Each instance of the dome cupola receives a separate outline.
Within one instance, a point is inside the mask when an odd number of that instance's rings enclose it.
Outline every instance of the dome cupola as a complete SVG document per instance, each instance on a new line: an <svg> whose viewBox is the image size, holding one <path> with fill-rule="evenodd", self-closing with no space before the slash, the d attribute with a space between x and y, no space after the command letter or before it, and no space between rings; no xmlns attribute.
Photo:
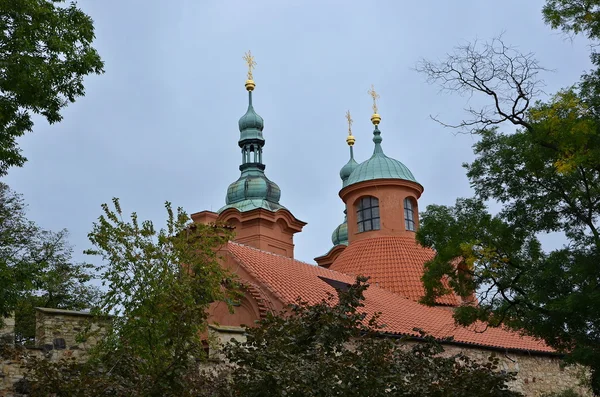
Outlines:
<svg viewBox="0 0 600 397"><path fill-rule="evenodd" d="M345 215L344 220L344 222L337 227L332 234L332 238L331 236L332 242L334 247L338 245L348 245L348 230L347 219Z"/></svg>
<svg viewBox="0 0 600 397"><path fill-rule="evenodd" d="M380 131L377 125L375 125L373 140L375 144L374 152L370 159L356 166L348 178L344 186L349 186L360 182L377 179L402 179L418 183L410 170L401 162L385 155L382 149L381 144L382 140Z"/></svg>
<svg viewBox="0 0 600 397"><path fill-rule="evenodd" d="M351 128L353 121L350 114L349 109L346 114L346 118L348 123L348 135L346 141L349 147L350 151L350 158L348 162L344 165L340 171L340 177L342 180L343 186L345 186L348 179L354 170L358 165L354 158L353 150L353 146L355 142L355 138L352 134L352 130Z"/></svg>
<svg viewBox="0 0 600 397"><path fill-rule="evenodd" d="M359 164L355 161L353 157L351 157L349 161L344 165L340 171L340 178L342 179L343 183L344 185L354 170Z"/></svg>
<svg viewBox="0 0 600 397"><path fill-rule="evenodd" d="M258 208L263 208L272 211L276 211L284 207L279 204L281 194L279 186L274 182L270 181L262 171L254 168L249 168L244 170L238 180L229 185L226 197L226 206L218 212L227 208L234 207L243 212Z"/></svg>
<svg viewBox="0 0 600 397"><path fill-rule="evenodd" d="M371 120L374 126L373 137L373 141L375 145L371 158L355 167L344 184L344 187L365 181L380 179L400 179L418 183L410 170L401 162L385 155L381 145L382 141L381 132L378 126L380 124L381 118L377 111L377 105L376 101L379 96L372 87L369 92L373 98L373 113Z"/></svg>
<svg viewBox="0 0 600 397"><path fill-rule="evenodd" d="M252 102L252 91L249 91L249 103L248 108L245 114L240 118L238 123L240 132L240 142L247 140L260 140L264 141L262 134L264 126L264 121L262 117L256 113L253 107Z"/></svg>
<svg viewBox="0 0 600 397"><path fill-rule="evenodd" d="M264 172L265 168L262 157L265 141L263 137L264 120L253 108L252 97L255 86L251 71L255 64L252 56L249 52L244 58L247 62L249 67L248 78L245 84L248 95L248 109L238 122L240 133L239 145L242 153L242 163L239 168L241 172L240 178L228 186L226 198L226 205L218 211L222 212L229 208L236 208L241 212L245 212L260 208L274 212L285 207L279 204L281 193L279 186L268 179Z"/></svg>

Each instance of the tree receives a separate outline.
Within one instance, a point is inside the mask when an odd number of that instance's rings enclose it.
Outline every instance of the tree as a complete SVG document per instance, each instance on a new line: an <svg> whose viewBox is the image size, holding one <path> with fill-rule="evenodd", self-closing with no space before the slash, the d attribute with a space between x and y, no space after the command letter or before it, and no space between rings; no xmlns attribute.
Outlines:
<svg viewBox="0 0 600 397"><path fill-rule="evenodd" d="M37 249L31 249L36 246L36 239L39 229L35 224L26 218L24 201L21 196L12 191L6 184L0 182L0 320L12 314L23 291L33 289L33 280L40 270L40 260L36 257Z"/></svg>
<svg viewBox="0 0 600 397"><path fill-rule="evenodd" d="M50 124L61 121L61 109L84 94L83 78L92 73L98 74L103 73L103 62L95 49L91 46L94 36L93 20L77 7L74 1L68 6L63 6L64 0L0 0L0 176L5 175L9 167L23 165L26 159L21 153L16 139L33 129L32 114L41 114Z"/></svg>
<svg viewBox="0 0 600 397"><path fill-rule="evenodd" d="M470 117L452 125L434 118L443 125L471 133L483 128L491 127L507 122L519 127L529 128L526 114L536 97L540 95L544 83L538 75L546 69L539 64L532 53L522 53L506 44L501 36L484 43L476 41L457 46L443 61L433 62L422 59L415 70L426 75L428 82L438 84L443 91L469 96L480 95L488 98L491 103L478 108L470 107L465 109Z"/></svg>
<svg viewBox="0 0 600 397"><path fill-rule="evenodd" d="M600 1L596 0L547 0L542 10L544 21L554 29L560 29L569 34L576 34L585 33L589 39L594 40L600 38Z"/></svg>
<svg viewBox="0 0 600 397"><path fill-rule="evenodd" d="M585 98L588 105L596 115L600 114L600 54L596 51L600 34L600 1L596 0L547 0L542 10L544 21L554 29L559 29L568 35L573 35L584 34L590 41L590 47L591 49L590 58L595 69L587 72L582 75L579 87L581 91L581 95Z"/></svg>
<svg viewBox="0 0 600 397"><path fill-rule="evenodd" d="M15 342L22 344L32 343L35 336L35 306L76 310L88 309L93 305L99 293L98 289L88 284L93 276L92 265L84 263L75 263L71 262L72 250L67 240L68 236L67 231L53 232L42 229L33 222L27 219L25 211L26 207L22 197L10 189L6 184L0 183L0 323L3 318L14 314L16 322L15 327Z"/></svg>
<svg viewBox="0 0 600 397"><path fill-rule="evenodd" d="M461 307L456 312L456 320L464 325L480 319L496 326L503 324L544 339L550 346L568 354L569 359L592 368L592 385L596 393L600 393L600 206L600 122L596 99L579 87L563 89L547 101L536 100L536 88L541 82L536 74L541 69L530 55L523 55L514 51L491 51L486 43L482 48L471 45L461 47L442 63L422 62L419 69L445 89L470 94L482 94L491 99L492 105L479 109L469 109L470 118L454 125L479 138L474 147L475 161L464 165L476 196L471 199L459 199L453 207L429 206L423 215L417 237L422 244L436 250L436 257L427 264L423 279L427 293L423 301L432 304L434 297L450 292L441 285L441 278L449 275L451 289L466 297L477 292L478 305ZM561 232L566 244L562 248L545 251L538 240L539 234ZM493 216L485 206L489 200L499 203L502 209ZM504 123L512 124L517 131L503 131L498 126ZM499 48L509 48L502 43Z"/></svg>
<svg viewBox="0 0 600 397"><path fill-rule="evenodd" d="M443 357L443 348L431 338L425 337L421 343L410 345L379 335L386 329L377 324L377 315L368 318L361 310L364 290L368 287L365 278L360 278L346 291L339 291L337 299L332 296L317 305L308 305L300 300L285 313L270 314L255 327L247 329L247 342L230 342L224 352L232 365L222 365L199 371L195 362L191 367L182 368L177 382L159 381L139 371L141 357L133 354L123 354L122 347L114 351L115 358L109 361L92 361L82 365L71 359L56 363L40 360L31 360L29 382L21 385L23 391L34 397L51 395L75 397L120 396L248 397L253 396L380 396L441 397L462 395L469 396L518 396L522 394L508 390L507 383L514 379L514 374L497 370L498 358L490 357L486 363L478 363L461 354ZM170 348L168 344L154 346L158 350Z"/></svg>
<svg viewBox="0 0 600 397"><path fill-rule="evenodd" d="M134 212L129 221L124 220L119 200L113 199L113 208L103 204L104 213L94 225L89 237L95 248L87 251L88 254L100 256L104 262L102 279L108 290L99 303L99 314L113 314L113 327L98 345L87 362L80 364L67 360L61 363L34 365L29 377L32 381L31 392L33 396L54 393L71 396L74 390L79 390L77 395L144 396L181 396L187 388L187 379L205 356L202 334L206 331L208 306L215 301L229 301L237 297L235 280L220 265L218 251L232 236L227 228L192 223L186 213L179 207L175 213L170 204L166 204L168 216L165 229L157 230L151 221L140 222ZM90 390L88 386L93 384L98 386Z"/></svg>
<svg viewBox="0 0 600 397"><path fill-rule="evenodd" d="M521 394L509 391L506 383L513 379L513 374L497 372L496 360L492 358L486 363L477 363L463 355L441 357L442 347L429 338L411 346L390 338L381 338L386 328L377 322L378 315L368 317L362 310L367 278L359 277L356 282L345 291L338 290L338 297L333 296L313 306L299 300L283 314L270 314L255 327L247 329L245 342L235 342L224 349L226 356L234 366L231 375L231 388L223 394L247 397L265 395L266 390L270 396L458 396L516 396Z"/></svg>
<svg viewBox="0 0 600 397"><path fill-rule="evenodd" d="M73 310L87 310L93 308L98 303L101 293L99 288L89 283L95 277L94 266L88 263L75 263L71 262L72 249L67 241L68 235L67 231L53 232L43 230L39 232L45 259L43 265L33 281L33 289L24 291L17 302L15 310L15 342L22 344L33 344L35 340L35 329L36 321L35 308L40 307Z"/></svg>

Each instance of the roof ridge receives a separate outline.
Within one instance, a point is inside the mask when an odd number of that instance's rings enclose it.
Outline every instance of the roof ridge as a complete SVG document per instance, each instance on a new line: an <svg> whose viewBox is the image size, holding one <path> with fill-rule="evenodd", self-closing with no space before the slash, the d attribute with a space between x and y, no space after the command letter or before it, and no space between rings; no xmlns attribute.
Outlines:
<svg viewBox="0 0 600 397"><path fill-rule="evenodd" d="M229 243L244 247L253 250L266 254L278 257L300 263L310 266L316 267L318 266L317 264L313 264L306 262L293 258L283 255L259 249L248 245L233 241L229 241Z"/></svg>
<svg viewBox="0 0 600 397"><path fill-rule="evenodd" d="M233 241L229 241L229 243L255 251L260 253L282 258L297 263L308 266L312 268L318 269L321 271L343 276L356 279L353 275L348 274L330 269L318 266L317 264L313 264L279 254L274 253L267 251L262 250L248 245Z"/></svg>

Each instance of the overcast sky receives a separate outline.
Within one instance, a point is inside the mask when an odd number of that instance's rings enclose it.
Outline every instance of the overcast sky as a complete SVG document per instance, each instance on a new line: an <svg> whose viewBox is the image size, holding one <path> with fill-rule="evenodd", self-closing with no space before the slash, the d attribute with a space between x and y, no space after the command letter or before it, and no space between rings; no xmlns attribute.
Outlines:
<svg viewBox="0 0 600 397"><path fill-rule="evenodd" d="M445 129L428 118L431 113L451 122L462 119L468 99L441 93L413 69L420 58L440 59L456 45L476 38L485 40L504 32L504 40L525 52L534 51L543 66L556 70L544 76L548 94L574 83L589 65L585 40L570 41L542 23L542 0L380 1L276 0L236 1L230 0L80 0L79 5L95 20L96 46L105 62L106 74L86 78L86 96L69 106L61 123L51 126L40 120L20 144L29 160L22 169L11 169L5 182L26 197L30 218L49 229L69 228L77 259L86 259L80 252L90 247L86 235L101 212L100 204L119 196L125 212L137 211L140 218L163 224L166 214L162 203L167 200L191 213L207 209L217 211L224 203L227 186L239 177L238 119L247 111L244 52L251 49L256 58L254 108L265 120L264 136L266 140L263 158L267 176L281 187L281 202L299 219L309 223L295 238L296 258L309 262L331 249L331 232L343 219L343 204L337 195L341 186L338 170L348 161L346 110L352 111L356 161L365 161L372 153L371 101L367 91L372 83L381 96L379 103L384 153L405 163L425 189L419 203L422 210L429 204L452 204L457 197L472 195L461 164L472 159L473 138Z"/></svg>

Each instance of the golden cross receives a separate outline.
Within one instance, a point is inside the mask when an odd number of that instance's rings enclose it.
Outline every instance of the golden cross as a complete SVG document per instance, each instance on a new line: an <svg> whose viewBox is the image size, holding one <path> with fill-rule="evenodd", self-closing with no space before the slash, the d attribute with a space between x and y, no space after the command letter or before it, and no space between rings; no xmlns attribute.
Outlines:
<svg viewBox="0 0 600 397"><path fill-rule="evenodd" d="M244 55L243 59L247 62L248 67L247 78L249 80L253 80L252 69L256 66L256 62L255 62L250 50Z"/></svg>
<svg viewBox="0 0 600 397"><path fill-rule="evenodd" d="M368 94L373 98L373 103L372 108L374 113L377 114L378 112L377 101L380 97L374 89L373 83L370 90L368 90Z"/></svg>
<svg viewBox="0 0 600 397"><path fill-rule="evenodd" d="M346 113L346 117L348 124L348 134L351 135L352 135L352 131L351 130L353 121L350 114L349 109Z"/></svg>

